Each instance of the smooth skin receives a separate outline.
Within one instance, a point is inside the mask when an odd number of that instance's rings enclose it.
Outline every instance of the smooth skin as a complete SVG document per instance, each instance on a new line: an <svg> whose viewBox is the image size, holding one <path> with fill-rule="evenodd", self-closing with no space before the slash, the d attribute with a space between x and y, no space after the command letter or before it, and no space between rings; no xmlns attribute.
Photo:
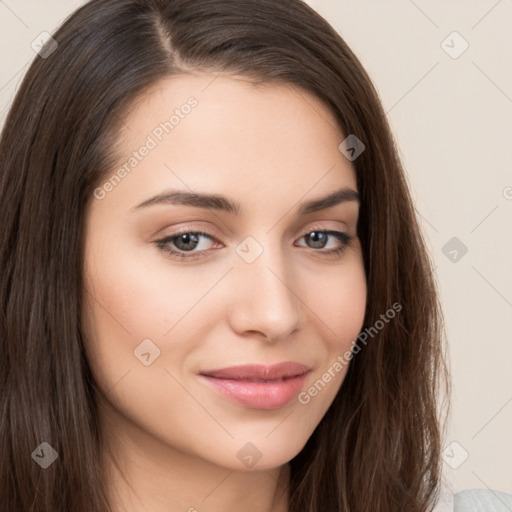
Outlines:
<svg viewBox="0 0 512 512"><path fill-rule="evenodd" d="M100 199L92 197L86 213L83 322L87 357L99 389L100 422L107 449L102 458L116 512L223 511L287 512L289 462L302 449L338 393L348 368L347 364L305 405L296 399L274 410L255 409L230 401L202 381L198 372L246 364L272 364L291 360L311 367L302 390L310 389L353 344L363 325L367 290L361 248L356 229L360 204L353 199L301 217L297 212L300 205L346 187L357 191L355 168L337 149L344 137L328 109L312 95L289 84L256 85L237 75L198 73L177 76L158 82L127 110L117 149L120 167L152 136L158 143L127 175ZM136 208L141 203L170 189L222 195L241 204L240 214L180 204L157 204ZM207 229L213 239L199 235L199 244L167 242L166 248L197 257L172 256L155 242L184 229L190 233ZM160 142L151 134L192 96L198 102ZM322 230L344 232L354 236L339 256L326 253L344 244L332 234L315 240L306 235ZM251 468L236 455L246 444L261 457ZM148 338L153 344L142 359L153 361L146 366L136 355L139 344ZM263 251L250 264L241 255L240 246L253 255Z"/></svg>

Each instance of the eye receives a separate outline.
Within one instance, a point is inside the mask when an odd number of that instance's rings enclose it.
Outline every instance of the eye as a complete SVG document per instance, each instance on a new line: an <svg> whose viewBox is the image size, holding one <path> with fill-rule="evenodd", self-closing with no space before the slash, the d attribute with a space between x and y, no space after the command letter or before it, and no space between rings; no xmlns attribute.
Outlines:
<svg viewBox="0 0 512 512"><path fill-rule="evenodd" d="M203 257L208 250L207 243L201 243L201 239L205 239L211 241L218 241L213 234L203 231L183 231L180 233L176 233L154 242L157 247L171 256L180 260L185 259L191 260ZM319 228L313 228L300 238L306 240L307 247L322 255L334 257L341 255L346 248L355 237L347 233L333 230L323 230ZM328 250L315 250L318 249L325 249L330 243L334 243L335 247Z"/></svg>
<svg viewBox="0 0 512 512"><path fill-rule="evenodd" d="M341 255L355 237L345 232L330 230L324 230L320 228L314 228L302 237L310 244L308 247L314 249L325 249L326 247L331 241L335 243L335 247L328 250L316 251L323 255L336 257Z"/></svg>
<svg viewBox="0 0 512 512"><path fill-rule="evenodd" d="M205 238L211 241L216 240L214 236L209 233L202 231L184 231L154 242L158 247L172 256L180 259L185 258L195 258L199 256L194 253L205 251L204 244L201 244L201 238ZM200 251L194 251L198 248L203 249ZM177 251L172 248L172 246L177 247ZM192 253L191 255L185 253Z"/></svg>

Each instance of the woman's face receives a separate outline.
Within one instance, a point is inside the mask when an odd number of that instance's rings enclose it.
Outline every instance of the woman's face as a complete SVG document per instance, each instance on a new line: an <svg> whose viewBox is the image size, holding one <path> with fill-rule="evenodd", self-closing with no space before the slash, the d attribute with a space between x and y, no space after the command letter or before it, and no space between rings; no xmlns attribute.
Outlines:
<svg viewBox="0 0 512 512"><path fill-rule="evenodd" d="M87 357L100 390L103 419L114 439L137 446L148 456L165 459L174 453L237 470L272 468L286 463L301 450L331 404L347 372L346 354L362 328L366 301L366 283L361 250L356 230L359 204L348 192L321 206L315 202L343 189L358 192L353 166L337 149L345 135L340 132L331 113L312 95L288 85L256 86L239 77L200 74L175 77L158 83L134 104L126 115L119 141L119 163L113 178L100 183L87 211L84 313ZM213 372L243 365L257 365L244 370ZM266 374L264 366L287 363ZM354 237L348 244L343 233Z"/></svg>

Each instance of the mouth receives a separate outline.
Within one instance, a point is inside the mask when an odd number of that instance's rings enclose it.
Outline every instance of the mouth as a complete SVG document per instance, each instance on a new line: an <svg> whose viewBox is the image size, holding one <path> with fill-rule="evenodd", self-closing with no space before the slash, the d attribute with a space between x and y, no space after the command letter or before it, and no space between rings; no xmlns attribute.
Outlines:
<svg viewBox="0 0 512 512"><path fill-rule="evenodd" d="M306 377L312 369L299 363L285 362L270 366L258 365L246 365L201 372L199 375L202 380L223 397L249 408L268 410L279 408L287 404L297 397L303 386Z"/></svg>

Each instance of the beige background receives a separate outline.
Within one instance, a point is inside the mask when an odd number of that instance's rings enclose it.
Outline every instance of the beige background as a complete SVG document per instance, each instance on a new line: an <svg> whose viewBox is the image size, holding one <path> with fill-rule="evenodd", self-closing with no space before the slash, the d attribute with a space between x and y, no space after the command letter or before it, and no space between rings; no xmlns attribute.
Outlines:
<svg viewBox="0 0 512 512"><path fill-rule="evenodd" d="M512 122L512 0L433 1L419 0L309 0L310 4L329 20L360 58L376 85L397 140L408 174L418 213L435 262L449 341L454 392L450 427L445 442L445 474L454 491L466 488L492 488L512 493L512 348L511 344L512 292L511 266L512 154L511 134ZM28 64L35 56L30 43L43 31L52 32L64 18L83 2L76 0L0 0L0 124L4 118ZM459 246L444 246L455 236ZM467 254L461 255L460 242L467 246ZM459 56L465 44L470 46Z"/></svg>

